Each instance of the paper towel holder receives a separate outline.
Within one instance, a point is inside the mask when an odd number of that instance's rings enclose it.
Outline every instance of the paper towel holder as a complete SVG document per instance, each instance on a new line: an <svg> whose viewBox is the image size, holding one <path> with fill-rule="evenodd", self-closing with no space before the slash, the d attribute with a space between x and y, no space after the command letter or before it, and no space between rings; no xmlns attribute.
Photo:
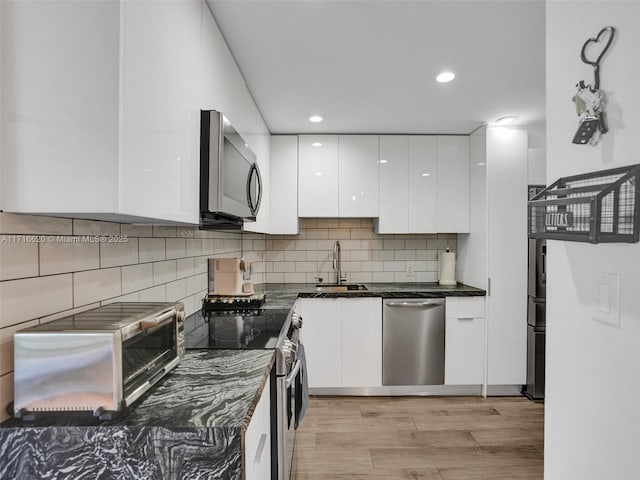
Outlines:
<svg viewBox="0 0 640 480"><path fill-rule="evenodd" d="M455 272L456 262L456 254L450 250L449 246L447 246L445 251L439 252L438 281L440 285L453 286L457 285Z"/></svg>

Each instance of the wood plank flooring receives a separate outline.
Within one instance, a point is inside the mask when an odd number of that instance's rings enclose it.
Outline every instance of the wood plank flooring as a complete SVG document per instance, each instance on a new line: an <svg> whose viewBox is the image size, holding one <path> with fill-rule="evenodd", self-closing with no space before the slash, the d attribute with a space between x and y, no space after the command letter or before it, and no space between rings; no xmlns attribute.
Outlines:
<svg viewBox="0 0 640 480"><path fill-rule="evenodd" d="M377 480L408 479L439 480L541 480L543 476L543 440L544 408L542 404L531 402L522 397L494 397L486 399L478 397L312 397L307 413L297 434L292 479L297 480Z"/></svg>

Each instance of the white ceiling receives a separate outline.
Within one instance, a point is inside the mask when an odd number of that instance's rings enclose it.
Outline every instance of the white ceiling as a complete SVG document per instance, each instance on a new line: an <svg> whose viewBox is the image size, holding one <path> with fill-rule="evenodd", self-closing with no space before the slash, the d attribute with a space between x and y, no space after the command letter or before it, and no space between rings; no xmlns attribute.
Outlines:
<svg viewBox="0 0 640 480"><path fill-rule="evenodd" d="M292 0L206 0L210 7L271 133L469 133L485 122L507 115L518 115L522 124L539 124L545 122L545 0L456 1ZM458 75L453 82L446 84L435 83L435 75L446 68ZM326 119L320 124L309 123L308 116L318 113Z"/></svg>

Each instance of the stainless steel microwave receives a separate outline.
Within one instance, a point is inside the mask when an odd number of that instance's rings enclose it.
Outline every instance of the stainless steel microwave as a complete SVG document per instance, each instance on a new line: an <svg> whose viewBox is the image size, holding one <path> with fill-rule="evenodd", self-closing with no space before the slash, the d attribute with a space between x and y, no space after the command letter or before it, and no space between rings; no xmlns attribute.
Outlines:
<svg viewBox="0 0 640 480"><path fill-rule="evenodd" d="M26 417L36 412L69 411L90 411L103 418L130 405L180 362L184 352L184 306L181 302L169 303L133 303L110 304L16 332L14 336L14 414L18 417Z"/></svg>
<svg viewBox="0 0 640 480"><path fill-rule="evenodd" d="M221 112L214 110L201 110L200 166L200 229L228 228L239 229L245 220L255 221L260 205L262 193L261 177L255 155L246 142Z"/></svg>

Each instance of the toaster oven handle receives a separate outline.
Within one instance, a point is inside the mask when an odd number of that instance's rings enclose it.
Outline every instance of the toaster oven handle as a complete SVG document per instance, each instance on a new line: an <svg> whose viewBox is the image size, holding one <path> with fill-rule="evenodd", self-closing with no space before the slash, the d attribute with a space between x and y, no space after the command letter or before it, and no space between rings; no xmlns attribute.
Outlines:
<svg viewBox="0 0 640 480"><path fill-rule="evenodd" d="M175 308L163 314L151 319L147 319L140 321L139 325L141 330L145 330L153 328L158 326L166 321L175 317L179 314Z"/></svg>

